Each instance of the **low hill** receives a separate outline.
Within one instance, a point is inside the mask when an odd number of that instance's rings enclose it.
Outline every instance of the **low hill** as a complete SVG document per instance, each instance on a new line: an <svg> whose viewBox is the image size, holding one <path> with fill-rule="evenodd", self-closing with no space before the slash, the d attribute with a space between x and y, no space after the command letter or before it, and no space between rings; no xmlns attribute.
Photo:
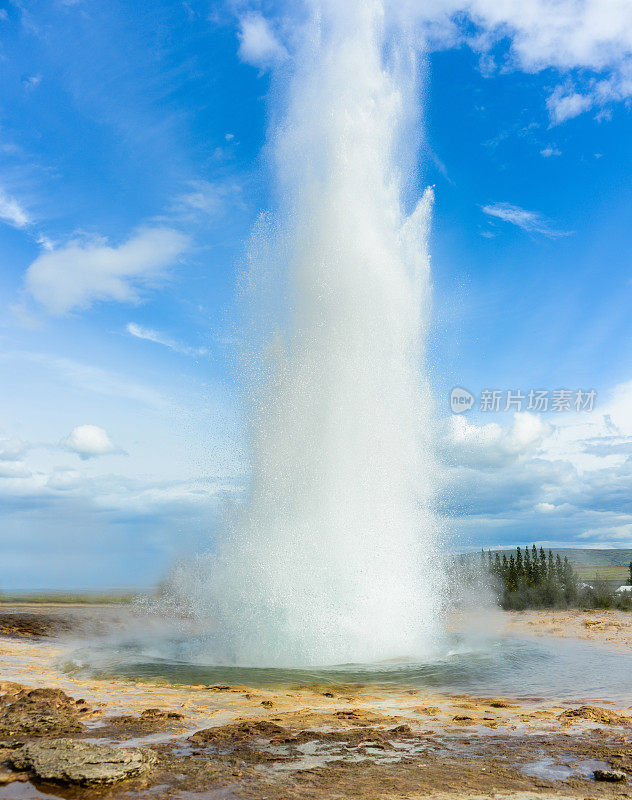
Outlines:
<svg viewBox="0 0 632 800"><path fill-rule="evenodd" d="M551 548L554 555L559 553L562 560L565 556L578 568L584 565L608 567L617 566L628 566L632 558L632 549L589 549L571 548L557 549Z"/></svg>

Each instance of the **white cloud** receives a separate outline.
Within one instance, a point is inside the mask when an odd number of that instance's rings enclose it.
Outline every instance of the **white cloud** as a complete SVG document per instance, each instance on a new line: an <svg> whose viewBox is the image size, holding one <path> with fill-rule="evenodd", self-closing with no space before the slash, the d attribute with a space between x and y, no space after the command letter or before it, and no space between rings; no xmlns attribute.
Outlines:
<svg viewBox="0 0 632 800"><path fill-rule="evenodd" d="M30 477L31 473L22 462L11 461L9 462L0 461L0 478L5 479L26 479Z"/></svg>
<svg viewBox="0 0 632 800"><path fill-rule="evenodd" d="M28 445L20 439L16 437L11 437L9 438L0 439L0 461L17 461L22 457L28 448Z"/></svg>
<svg viewBox="0 0 632 800"><path fill-rule="evenodd" d="M618 525L603 528L589 529L579 536L583 539L591 539L599 543L606 542L608 547L629 547L632 540L632 523Z"/></svg>
<svg viewBox="0 0 632 800"><path fill-rule="evenodd" d="M544 158L549 158L553 156L559 156L562 154L560 150L554 147L549 146L541 150L540 153Z"/></svg>
<svg viewBox="0 0 632 800"><path fill-rule="evenodd" d="M558 124L594 108L601 114L607 105L632 98L632 4L627 0L481 0L386 0L387 13L391 19L400 21L407 28L416 24L423 48L446 49L467 45L479 55L480 68L487 75L499 71L520 70L530 74L552 69L560 75L560 85L552 90L547 102L551 123ZM240 17L239 56L243 61L264 68L287 57L286 44L267 20L257 12ZM344 3L327 2L323 4L328 13L348 14Z"/></svg>
<svg viewBox="0 0 632 800"><path fill-rule="evenodd" d="M632 436L632 381L627 381L616 386L613 390L604 411L611 430L625 436Z"/></svg>
<svg viewBox="0 0 632 800"><path fill-rule="evenodd" d="M594 100L589 96L580 94L573 91L567 92L563 87L557 87L547 101L547 105L552 121L556 124L562 123L583 113L594 105Z"/></svg>
<svg viewBox="0 0 632 800"><path fill-rule="evenodd" d="M476 424L463 416L451 418L444 435L445 490L442 498L444 513L449 514L455 535L465 537L468 542L520 544L535 540L570 544L578 540L595 545L632 546L632 381L618 386L592 412L552 414L545 420L528 413L517 414L507 423Z"/></svg>
<svg viewBox="0 0 632 800"><path fill-rule="evenodd" d="M550 238L557 238L569 235L569 232L561 231L553 228L551 222L536 212L526 210L514 205L507 203L497 203L488 205L482 207L482 211L486 214L516 226L527 232L540 234Z"/></svg>
<svg viewBox="0 0 632 800"><path fill-rule="evenodd" d="M448 434L449 458L456 464L479 468L506 466L534 453L552 429L537 415L525 412L514 414L511 426L505 428L494 422L478 426L470 422L463 416L451 416Z"/></svg>
<svg viewBox="0 0 632 800"><path fill-rule="evenodd" d="M261 14L250 14L241 18L240 23L239 39L240 43L238 53L241 60L254 66L264 68L283 60L287 57L287 51L276 36L269 23Z"/></svg>
<svg viewBox="0 0 632 800"><path fill-rule="evenodd" d="M61 445L66 449L76 453L84 460L95 457L122 452L112 442L104 429L98 426L85 424L75 427L67 437L61 441Z"/></svg>
<svg viewBox="0 0 632 800"><path fill-rule="evenodd" d="M584 67L598 70L625 62L632 51L632 6L625 0L524 0L520 3L491 0L471 0L459 4L467 10L474 21L481 23L498 38L509 34L512 38L512 56L523 69L534 71L552 66L561 69Z"/></svg>
<svg viewBox="0 0 632 800"><path fill-rule="evenodd" d="M141 288L164 277L165 272L184 251L188 244L188 237L178 231L167 228L141 229L135 236L117 247L109 246L103 238L86 241L75 240L63 247L41 254L28 268L25 278L25 286L30 293L50 314L61 315L75 309L86 309L96 301L138 302Z"/></svg>
<svg viewBox="0 0 632 800"><path fill-rule="evenodd" d="M46 483L47 488L59 491L66 491L75 489L80 485L82 474L76 470L60 468L54 468Z"/></svg>
<svg viewBox="0 0 632 800"><path fill-rule="evenodd" d="M549 99L548 106L552 123L559 123L590 109L632 97L632 4L627 0L481 0L397 0L391 4L393 12L407 21L414 20L422 27L424 37L434 48L441 49L466 44L481 55L481 61L485 71L518 69L531 74L552 68L564 77L564 88L556 88ZM507 42L506 58L498 54L498 47Z"/></svg>
<svg viewBox="0 0 632 800"><path fill-rule="evenodd" d="M31 218L27 212L15 198L9 196L2 190L0 190L0 219L15 228L22 229L31 224Z"/></svg>
<svg viewBox="0 0 632 800"><path fill-rule="evenodd" d="M126 331L131 335L139 339L149 341L163 346L176 352L193 356L202 356L208 353L207 348L192 348L178 342L167 335L159 331L141 326L135 323L129 322L126 327Z"/></svg>

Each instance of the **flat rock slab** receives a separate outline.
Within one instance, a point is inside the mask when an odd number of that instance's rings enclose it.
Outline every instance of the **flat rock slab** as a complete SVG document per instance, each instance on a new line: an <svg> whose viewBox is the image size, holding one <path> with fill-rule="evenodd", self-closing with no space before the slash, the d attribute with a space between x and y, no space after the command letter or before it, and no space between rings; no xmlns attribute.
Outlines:
<svg viewBox="0 0 632 800"><path fill-rule="evenodd" d="M615 782L621 782L626 781L627 777L626 773L620 770L607 770L599 769L594 771L593 775L596 781Z"/></svg>
<svg viewBox="0 0 632 800"><path fill-rule="evenodd" d="M16 769L34 773L39 779L64 783L87 784L109 784L140 775L157 759L154 751L135 748L116 748L105 745L86 743L68 739L54 739L28 743L11 756L12 766Z"/></svg>

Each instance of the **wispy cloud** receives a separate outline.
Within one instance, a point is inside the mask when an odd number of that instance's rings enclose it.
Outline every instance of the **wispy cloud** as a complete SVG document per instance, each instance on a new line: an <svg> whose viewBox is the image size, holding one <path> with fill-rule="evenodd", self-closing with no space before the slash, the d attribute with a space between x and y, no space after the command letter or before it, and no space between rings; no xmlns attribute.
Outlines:
<svg viewBox="0 0 632 800"><path fill-rule="evenodd" d="M557 87L547 100L546 104L553 124L559 124L580 115L592 107L595 102L594 98L589 95L581 94L571 90L570 91L562 87Z"/></svg>
<svg viewBox="0 0 632 800"><path fill-rule="evenodd" d="M202 356L208 353L207 348L193 348L185 345L177 341L166 334L153 329L144 327L132 322L126 325L126 330L130 335L139 339L161 345L175 352L191 356Z"/></svg>
<svg viewBox="0 0 632 800"><path fill-rule="evenodd" d="M516 226L528 233L533 233L545 236L549 238L558 238L570 235L570 232L555 229L550 221L537 212L530 211L508 203L497 203L483 206L482 211L487 215Z"/></svg>
<svg viewBox="0 0 632 800"><path fill-rule="evenodd" d="M50 250L54 249L54 245L47 235L38 229L38 223L27 209L23 203L10 193L0 188L0 221L22 231L45 250ZM5 145L5 151L11 151L12 145Z"/></svg>
<svg viewBox="0 0 632 800"><path fill-rule="evenodd" d="M23 229L32 223L30 216L21 204L14 198L8 195L0 188L0 219L11 226L19 229Z"/></svg>
<svg viewBox="0 0 632 800"><path fill-rule="evenodd" d="M168 228L142 229L126 242L116 247L110 246L102 237L86 241L75 240L60 248L41 254L28 268L25 279L26 290L51 314L62 315L76 309L86 309L97 301L138 302L143 287L164 277L166 271L187 247L189 240L182 232Z"/></svg>
<svg viewBox="0 0 632 800"><path fill-rule="evenodd" d="M61 357L45 352L29 352L19 351L9 352L5 351L0 354L0 359L7 361L29 362L50 373L56 381L69 386L81 392L87 392L109 397L115 397L133 401L147 407L162 410L173 407L173 402L166 396L152 386L137 382L132 375L113 371L65 357Z"/></svg>
<svg viewBox="0 0 632 800"><path fill-rule="evenodd" d="M25 76L22 80L22 84L27 91L32 91L40 85L42 81L42 75L32 75L30 76Z"/></svg>
<svg viewBox="0 0 632 800"><path fill-rule="evenodd" d="M259 68L264 68L283 60L287 57L287 51L277 37L270 24L261 14L249 14L240 20L239 40L240 44L238 53L241 60Z"/></svg>
<svg viewBox="0 0 632 800"><path fill-rule="evenodd" d="M44 234L37 234L35 240L44 250L48 251L52 251L56 248L53 242L49 237Z"/></svg>
<svg viewBox="0 0 632 800"><path fill-rule="evenodd" d="M201 180L189 182L187 191L176 197L171 207L172 215L181 220L188 220L195 219L199 221L214 220L224 215L228 209L237 206L243 206L242 190L240 185L236 182L231 180L212 182Z"/></svg>

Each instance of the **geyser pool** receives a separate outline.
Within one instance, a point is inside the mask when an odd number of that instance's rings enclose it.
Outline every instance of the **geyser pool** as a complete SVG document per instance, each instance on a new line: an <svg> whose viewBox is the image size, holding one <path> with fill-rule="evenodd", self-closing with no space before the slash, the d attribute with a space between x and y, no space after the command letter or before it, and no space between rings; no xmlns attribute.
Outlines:
<svg viewBox="0 0 632 800"><path fill-rule="evenodd" d="M424 656L438 631L442 578L437 550L438 525L431 508L436 471L432 443L433 418L424 362L424 339L428 323L430 286L427 241L432 194L429 189L415 206L403 200L411 184L405 170L415 161L416 68L405 36L394 35L380 0L349 0L343 3L307 3L308 21L297 35L291 57L278 72L269 141L277 201L253 234L245 280L251 324L244 342L244 371L248 387L252 478L244 507L222 526L211 552L171 574L167 596L172 607L207 622L209 653L221 663L251 666L304 666Z"/></svg>
<svg viewBox="0 0 632 800"><path fill-rule="evenodd" d="M205 662L203 643L189 638L154 639L128 637L125 642L93 644L88 652L73 652L70 669L87 669L91 675L139 680L158 680L187 685L232 684L256 687L303 687L311 685L370 684L380 687L415 687L450 693L464 693L481 696L538 697L568 701L629 701L632 654L578 640L452 635L444 639L444 648L422 662L411 660L374 664L343 664L326 668L297 669L229 667Z"/></svg>

